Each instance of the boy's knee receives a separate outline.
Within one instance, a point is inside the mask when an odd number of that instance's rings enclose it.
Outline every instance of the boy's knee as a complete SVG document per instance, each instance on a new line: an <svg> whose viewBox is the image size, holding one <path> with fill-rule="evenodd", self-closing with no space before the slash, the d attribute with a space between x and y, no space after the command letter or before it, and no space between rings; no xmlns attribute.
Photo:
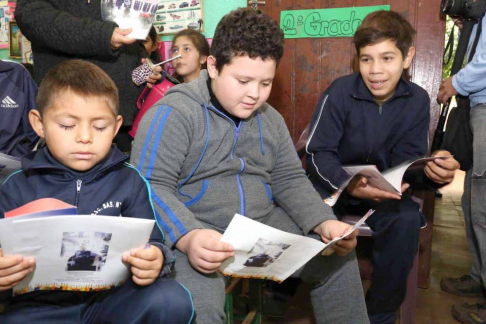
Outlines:
<svg viewBox="0 0 486 324"><path fill-rule="evenodd" d="M194 315L194 308L190 292L182 285L172 279L166 278L162 278L152 284L153 286L146 299L145 306L152 312L158 312L166 314L164 322L171 323L190 323Z"/></svg>

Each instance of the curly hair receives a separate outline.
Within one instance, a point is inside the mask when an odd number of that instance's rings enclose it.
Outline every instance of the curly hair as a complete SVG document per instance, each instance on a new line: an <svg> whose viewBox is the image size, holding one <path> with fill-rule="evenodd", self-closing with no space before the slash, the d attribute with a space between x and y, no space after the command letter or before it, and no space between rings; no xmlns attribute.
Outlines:
<svg viewBox="0 0 486 324"><path fill-rule="evenodd" d="M248 8L240 8L225 15L217 25L211 47L211 54L216 58L216 69L220 72L224 65L229 64L234 56L248 56L253 59L259 57L263 60L269 58L274 60L278 63L283 54L283 49L284 35L277 22L267 15L259 10L255 10Z"/></svg>
<svg viewBox="0 0 486 324"><path fill-rule="evenodd" d="M356 31L353 40L358 56L362 47L379 43L385 40L393 40L398 48L401 52L404 59L407 55L412 46L414 37L416 32L408 21L396 12L380 10L371 13L366 16L361 24Z"/></svg>

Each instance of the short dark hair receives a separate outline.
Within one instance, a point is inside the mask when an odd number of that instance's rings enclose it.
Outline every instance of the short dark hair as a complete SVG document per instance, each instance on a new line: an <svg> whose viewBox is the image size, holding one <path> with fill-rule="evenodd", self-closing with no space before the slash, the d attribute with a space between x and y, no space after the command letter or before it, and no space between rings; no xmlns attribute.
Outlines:
<svg viewBox="0 0 486 324"><path fill-rule="evenodd" d="M91 96L104 97L108 103L115 115L118 115L119 103L118 91L114 82L103 70L93 63L81 60L68 60L57 65L47 72L42 80L39 87L37 99L37 108L42 115L52 104L53 98L66 91L71 91L80 96Z"/></svg>
<svg viewBox="0 0 486 324"><path fill-rule="evenodd" d="M186 37L190 39L194 46L201 56L209 56L210 54L210 47L208 42L204 35L202 35L199 31L191 29L185 29L180 31L173 37L173 38L172 42L175 43L176 39L182 36ZM205 62L202 66L202 69L206 69L207 65Z"/></svg>
<svg viewBox="0 0 486 324"><path fill-rule="evenodd" d="M353 42L359 56L360 49L366 46L376 44L386 40L390 40L394 41L398 49L401 51L403 58L405 58L413 44L413 39L416 32L410 23L397 12L380 10L371 13L366 16L354 34Z"/></svg>
<svg viewBox="0 0 486 324"><path fill-rule="evenodd" d="M234 56L248 56L253 59L259 57L263 60L269 58L274 60L278 63L283 54L283 49L284 35L277 22L267 15L259 10L255 10L248 8L240 8L225 15L217 25L211 47L211 54L216 58L216 69L220 72L224 65L229 64Z"/></svg>

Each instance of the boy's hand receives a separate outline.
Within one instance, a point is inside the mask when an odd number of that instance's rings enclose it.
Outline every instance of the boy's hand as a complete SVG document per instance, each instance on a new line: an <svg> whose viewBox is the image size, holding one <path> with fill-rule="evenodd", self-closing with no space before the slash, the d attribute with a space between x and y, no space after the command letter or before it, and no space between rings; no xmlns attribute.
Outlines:
<svg viewBox="0 0 486 324"><path fill-rule="evenodd" d="M347 190L350 195L356 198L373 200L379 202L386 199L395 199L400 200L401 196L398 194L390 193L374 187L368 184L368 179L365 177L354 177L347 186ZM402 192L408 188L408 184L402 184Z"/></svg>
<svg viewBox="0 0 486 324"><path fill-rule="evenodd" d="M136 40L135 38L131 38L127 37L126 36L132 32L132 28L125 29L121 29L118 27L116 27L112 35L111 42L111 47L113 50L117 50L122 46L126 44L131 44L135 42Z"/></svg>
<svg viewBox="0 0 486 324"><path fill-rule="evenodd" d="M439 184L444 184L449 183L453 180L454 176L456 170L460 168L459 162L452 157L445 159L438 159L431 161L427 162L426 166L424 167L424 171L427 177L433 181ZM432 154L432 156L446 156L450 155L450 152L443 150L439 150Z"/></svg>
<svg viewBox="0 0 486 324"><path fill-rule="evenodd" d="M148 88L152 88L153 84L162 79L162 65L161 67L160 65L153 68L153 73L149 75L146 79L147 83ZM142 64L146 62L146 59L142 59L141 62Z"/></svg>
<svg viewBox="0 0 486 324"><path fill-rule="evenodd" d="M205 229L195 229L185 235L177 242L176 246L181 252L186 253L189 261L193 268L202 273L209 274L215 272L225 260L233 256L234 256L234 249L230 244L219 241L222 236L223 235L213 230Z"/></svg>
<svg viewBox="0 0 486 324"><path fill-rule="evenodd" d="M454 87L452 81L452 76L451 76L442 81L441 86L440 84L439 92L437 96L437 100L439 103L446 104L449 98L458 94L458 93Z"/></svg>
<svg viewBox="0 0 486 324"><path fill-rule="evenodd" d="M151 245L149 249L136 249L132 250L128 253L122 255L122 260L130 264L131 266L132 278L135 283L141 286L146 286L152 284L159 276L164 262L164 258L161 250L155 246Z"/></svg>
<svg viewBox="0 0 486 324"><path fill-rule="evenodd" d="M333 238L340 237L345 234L348 229L353 226L336 220L328 220L323 222L317 226L313 229L321 238L324 243L329 243ZM331 248L339 255L344 256L351 252L356 246L357 242L356 238L359 232L358 228L347 237L339 241L333 246Z"/></svg>
<svg viewBox="0 0 486 324"><path fill-rule="evenodd" d="M30 272L34 271L35 265L35 258L25 258L19 255L4 257L1 248L0 250L0 291L4 291L8 290L12 288L25 278Z"/></svg>

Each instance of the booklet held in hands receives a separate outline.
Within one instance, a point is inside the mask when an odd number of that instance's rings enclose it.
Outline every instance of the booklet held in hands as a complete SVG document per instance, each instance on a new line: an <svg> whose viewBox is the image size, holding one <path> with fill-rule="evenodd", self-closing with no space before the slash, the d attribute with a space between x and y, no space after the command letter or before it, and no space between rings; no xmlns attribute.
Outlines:
<svg viewBox="0 0 486 324"><path fill-rule="evenodd" d="M356 176L361 176L367 178L368 184L376 188L395 194L402 195L401 188L403 178L406 172L415 168L418 167L422 168L427 162L441 159L444 160L453 156L436 156L434 157L425 157L412 159L404 162L394 167L382 172L381 173L375 165L342 166L342 168L348 173L349 177L332 196L324 200L324 202L331 206L335 205L339 197L353 178Z"/></svg>
<svg viewBox="0 0 486 324"><path fill-rule="evenodd" d="M315 239L282 231L253 220L236 213L220 241L231 244L234 248L235 255L224 262L218 270L226 276L243 278L266 279L282 282L319 253L326 255L325 251L338 242L353 233L373 212L372 209L355 224L351 227L341 236L335 238L327 244Z"/></svg>

